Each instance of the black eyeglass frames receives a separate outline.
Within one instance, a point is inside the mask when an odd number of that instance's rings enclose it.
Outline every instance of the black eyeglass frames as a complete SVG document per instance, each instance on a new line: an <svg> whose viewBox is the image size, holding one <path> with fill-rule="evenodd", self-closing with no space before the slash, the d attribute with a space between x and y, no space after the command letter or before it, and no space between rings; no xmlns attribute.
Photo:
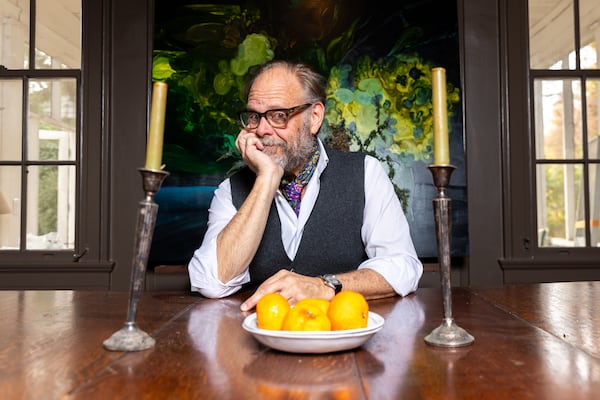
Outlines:
<svg viewBox="0 0 600 400"><path fill-rule="evenodd" d="M239 113L239 118L242 125L245 129L253 129L257 128L260 122L261 118L265 118L273 128L283 129L286 128L288 121L292 116L301 112L313 105L313 103L308 103L289 108L275 109L264 111L266 112L261 113L254 111L245 110Z"/></svg>

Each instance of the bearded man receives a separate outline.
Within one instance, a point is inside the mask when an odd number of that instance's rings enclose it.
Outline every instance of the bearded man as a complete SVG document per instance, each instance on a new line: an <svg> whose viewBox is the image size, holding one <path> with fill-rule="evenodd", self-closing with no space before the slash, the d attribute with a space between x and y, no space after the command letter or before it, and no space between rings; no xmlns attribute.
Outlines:
<svg viewBox="0 0 600 400"><path fill-rule="evenodd" d="M279 292L293 304L304 297L330 299L343 289L359 292L369 299L398 295L404 296L416 290L423 271L412 241L407 221L390 180L377 158L357 152L342 152L326 147L318 137L325 113L326 79L305 64L281 60L274 60L260 66L247 83L245 94L247 108L239 114L242 128L236 140L236 145L246 166L221 183L215 191L209 210L208 228L200 248L195 251L188 267L192 290L211 298L225 297L243 288L251 288L255 292L241 304L241 311L251 310L266 293Z"/></svg>

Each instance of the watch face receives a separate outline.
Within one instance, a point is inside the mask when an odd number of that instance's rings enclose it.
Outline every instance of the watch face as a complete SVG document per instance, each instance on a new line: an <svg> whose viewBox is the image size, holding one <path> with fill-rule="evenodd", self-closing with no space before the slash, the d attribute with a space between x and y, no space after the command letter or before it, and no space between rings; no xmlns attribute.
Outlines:
<svg viewBox="0 0 600 400"><path fill-rule="evenodd" d="M326 284L334 289L336 294L342 290L342 285L340 280L334 275L330 274L327 274L320 277L324 280L325 284Z"/></svg>
<svg viewBox="0 0 600 400"><path fill-rule="evenodd" d="M341 281L335 276L332 275L329 277L332 283L334 283L334 285L341 285Z"/></svg>

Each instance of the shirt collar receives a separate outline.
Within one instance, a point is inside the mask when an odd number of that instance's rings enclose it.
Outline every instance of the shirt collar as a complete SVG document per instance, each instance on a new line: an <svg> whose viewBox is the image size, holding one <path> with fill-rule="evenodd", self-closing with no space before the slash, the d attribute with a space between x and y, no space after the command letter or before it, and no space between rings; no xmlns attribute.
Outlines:
<svg viewBox="0 0 600 400"><path fill-rule="evenodd" d="M326 153L324 145L320 138L317 138L320 152L320 156L316 169L316 174L313 174L313 178L315 175L320 176L327 166L329 159L327 153Z"/></svg>

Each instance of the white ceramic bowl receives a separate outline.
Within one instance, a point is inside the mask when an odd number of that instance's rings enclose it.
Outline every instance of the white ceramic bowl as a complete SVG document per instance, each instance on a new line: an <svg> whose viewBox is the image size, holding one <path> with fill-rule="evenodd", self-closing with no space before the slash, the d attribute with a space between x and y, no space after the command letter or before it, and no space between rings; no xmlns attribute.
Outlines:
<svg viewBox="0 0 600 400"><path fill-rule="evenodd" d="M294 331L272 330L261 329L257 327L256 313L251 314L244 319L242 326L245 330L252 334L260 343L277 350L294 353L325 353L334 352L352 349L361 346L377 332L383 328L385 318L373 312L369 312L367 328L332 331Z"/></svg>

